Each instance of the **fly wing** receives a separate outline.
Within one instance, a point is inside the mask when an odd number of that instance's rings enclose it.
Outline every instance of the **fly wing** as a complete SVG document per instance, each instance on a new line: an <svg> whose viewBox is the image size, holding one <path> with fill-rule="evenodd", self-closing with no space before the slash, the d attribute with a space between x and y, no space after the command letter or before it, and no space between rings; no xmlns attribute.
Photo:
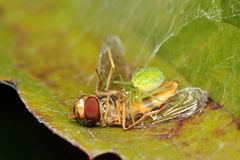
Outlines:
<svg viewBox="0 0 240 160"><path fill-rule="evenodd" d="M97 86L97 90L101 91L106 87L106 83L108 78L109 72L111 68L111 64L109 55L108 51L110 51L112 56L112 59L114 63L115 67L111 80L111 82L117 79L117 78L121 78L124 80L128 80L129 76L129 69L127 64L124 58L124 52L121 41L117 36L111 36L113 37L109 37L105 43L104 43L100 52L99 58L98 67L99 78ZM100 80L103 83L99 83Z"/></svg>
<svg viewBox="0 0 240 160"><path fill-rule="evenodd" d="M189 117L196 113L201 112L206 105L208 101L208 95L206 91L203 91L199 88L195 88L189 87L191 88L186 88L182 90L178 91L178 93L167 101L161 108L159 114L157 114L158 118L156 119L160 122L165 121L172 119L184 119Z"/></svg>
<svg viewBox="0 0 240 160"><path fill-rule="evenodd" d="M202 111L206 105L208 101L208 96L207 92L202 90L199 88L190 87L182 90L178 91L176 95L172 97L160 107L158 108L158 112L157 112L151 116L151 119L141 125L145 125L154 124L170 120L177 119L182 120L180 119L185 119L191 116L196 113L198 113Z"/></svg>

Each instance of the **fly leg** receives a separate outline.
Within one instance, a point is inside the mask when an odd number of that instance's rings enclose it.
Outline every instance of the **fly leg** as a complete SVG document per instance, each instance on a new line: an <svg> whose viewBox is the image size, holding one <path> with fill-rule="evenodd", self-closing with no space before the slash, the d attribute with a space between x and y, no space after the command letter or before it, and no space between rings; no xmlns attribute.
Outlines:
<svg viewBox="0 0 240 160"><path fill-rule="evenodd" d="M125 101L122 105L122 126L124 130L125 130L129 129L126 127L126 106Z"/></svg>
<svg viewBox="0 0 240 160"><path fill-rule="evenodd" d="M106 48L109 58L111 66L108 76L107 82L105 90L108 90L111 80L113 73L115 69L115 65L112 57L112 53L109 47L106 47Z"/></svg>
<svg viewBox="0 0 240 160"><path fill-rule="evenodd" d="M143 121L147 118L150 117L155 114L159 112L158 110L154 111L153 111L146 113L139 119L132 124L127 127L126 126L124 123L123 128L125 130L133 129L131 128L133 128L137 125ZM125 118L125 115L124 116Z"/></svg>
<svg viewBox="0 0 240 160"><path fill-rule="evenodd" d="M120 100L120 94L118 94L117 99L119 100L116 101L117 113L117 118L118 124L121 124L121 112L120 105L121 107Z"/></svg>
<svg viewBox="0 0 240 160"><path fill-rule="evenodd" d="M106 107L106 111L104 116L104 120L107 124L107 119L110 106L109 102L110 96L109 92L107 95Z"/></svg>
<svg viewBox="0 0 240 160"><path fill-rule="evenodd" d="M122 122L122 128L125 130L131 129L126 125L126 107L127 99L125 98L122 104L122 110L121 114Z"/></svg>

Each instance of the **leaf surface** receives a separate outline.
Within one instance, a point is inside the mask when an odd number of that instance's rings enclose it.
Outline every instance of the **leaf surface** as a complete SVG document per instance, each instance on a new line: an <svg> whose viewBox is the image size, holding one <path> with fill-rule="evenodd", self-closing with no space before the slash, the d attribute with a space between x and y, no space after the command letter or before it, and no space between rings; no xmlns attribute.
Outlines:
<svg viewBox="0 0 240 160"><path fill-rule="evenodd" d="M240 118L240 94L238 90L240 86L240 61L239 57L240 53L239 4L235 1L209 1L171 0L167 2L163 0L155 1L74 1L43 1L35 2L28 0L21 0L14 3L0 2L0 79L16 81L18 93L31 113L51 130L71 143L87 152L92 157L107 152L116 152L124 159L237 159L240 155L239 149L240 145L238 125L235 120ZM208 106L202 114L194 116L182 124L170 123L164 123L153 128L124 131L120 128L87 128L78 124L69 117L75 100L81 93L94 93L96 77L94 70L96 66L101 45L107 37L114 34L121 38L125 47L127 61L134 68L146 65L158 66L164 72L166 79L178 80L182 88L188 86L196 86L207 90L215 102L221 104L224 108L213 110L214 106ZM170 137L166 136L174 127L176 135Z"/></svg>

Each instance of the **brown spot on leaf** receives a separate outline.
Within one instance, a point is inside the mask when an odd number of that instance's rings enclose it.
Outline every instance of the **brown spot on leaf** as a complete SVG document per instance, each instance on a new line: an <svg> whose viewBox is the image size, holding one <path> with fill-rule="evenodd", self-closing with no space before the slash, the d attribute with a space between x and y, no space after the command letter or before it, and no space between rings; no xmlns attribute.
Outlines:
<svg viewBox="0 0 240 160"><path fill-rule="evenodd" d="M224 130L224 129L219 128L214 131L216 132L214 132L217 137L223 137L226 133Z"/></svg>
<svg viewBox="0 0 240 160"><path fill-rule="evenodd" d="M187 119L179 121L178 120L177 124L170 129L166 129L164 128L160 131L162 131L162 133L155 135L157 134L153 135L156 136L158 138L166 140L166 139L170 139L178 135L180 132L184 124L187 120Z"/></svg>
<svg viewBox="0 0 240 160"><path fill-rule="evenodd" d="M35 117L39 117L37 118L40 122L43 121L50 121L52 118L49 116L45 114L44 115L39 113L35 111L31 111L31 112Z"/></svg>
<svg viewBox="0 0 240 160"><path fill-rule="evenodd" d="M240 123L237 119L233 118L232 118L230 123L228 124L233 124L231 123L235 124L237 129L240 130Z"/></svg>
<svg viewBox="0 0 240 160"><path fill-rule="evenodd" d="M4 6L0 6L0 19L4 14L5 11L3 7Z"/></svg>
<svg viewBox="0 0 240 160"><path fill-rule="evenodd" d="M238 122L235 124L237 125L237 129L240 130L240 123Z"/></svg>
<svg viewBox="0 0 240 160"><path fill-rule="evenodd" d="M182 141L184 142L181 142L181 146L184 147L188 147L189 145L190 144L186 141Z"/></svg>

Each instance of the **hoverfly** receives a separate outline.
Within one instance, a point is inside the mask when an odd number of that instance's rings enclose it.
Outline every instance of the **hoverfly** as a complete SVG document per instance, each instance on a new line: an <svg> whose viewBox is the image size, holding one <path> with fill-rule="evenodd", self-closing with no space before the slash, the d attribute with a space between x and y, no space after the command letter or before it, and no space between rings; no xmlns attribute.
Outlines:
<svg viewBox="0 0 240 160"><path fill-rule="evenodd" d="M143 68L135 72L129 83L129 69L124 59L124 54L120 39L117 37L110 37L104 45L100 53L98 67L96 70L98 78L96 93L91 95L81 95L74 104L73 111L73 117L85 126L89 126L93 125L102 127L109 126L121 126L124 130L128 130L132 128L141 128L150 126L159 123L171 120L181 120L189 117L196 113L201 112L206 105L208 100L208 93L198 88L191 87L180 90L178 90L178 82L174 81L163 81L163 76L161 72L156 70L156 68Z"/></svg>

